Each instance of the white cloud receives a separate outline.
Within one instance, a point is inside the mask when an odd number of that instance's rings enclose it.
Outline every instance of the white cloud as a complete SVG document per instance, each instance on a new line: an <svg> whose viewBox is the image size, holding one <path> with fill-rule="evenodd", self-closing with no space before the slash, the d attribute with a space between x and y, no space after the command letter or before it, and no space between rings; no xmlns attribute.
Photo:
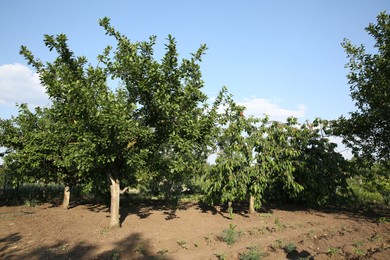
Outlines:
<svg viewBox="0 0 390 260"><path fill-rule="evenodd" d="M298 105L296 109L292 110L283 108L280 106L281 100L273 100L261 98L252 98L250 99L246 99L245 101L241 101L237 102L238 104L246 107L245 115L251 115L257 117L262 117L266 114L269 115L271 120L275 120L284 121L288 117L292 116L297 118L301 118L305 116L306 111L306 107L302 104Z"/></svg>
<svg viewBox="0 0 390 260"><path fill-rule="evenodd" d="M49 100L44 88L40 84L39 75L33 71L28 67L21 64L16 63L14 64L10 64L0 65L0 105L5 106L14 106L17 102L17 104L26 103L33 107L38 106L45 106L49 104Z"/></svg>

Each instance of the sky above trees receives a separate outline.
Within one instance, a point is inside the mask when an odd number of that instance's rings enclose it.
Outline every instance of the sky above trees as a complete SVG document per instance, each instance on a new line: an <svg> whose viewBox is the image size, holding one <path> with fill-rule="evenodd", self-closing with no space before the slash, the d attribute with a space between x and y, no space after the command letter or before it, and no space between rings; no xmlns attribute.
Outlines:
<svg viewBox="0 0 390 260"><path fill-rule="evenodd" d="M203 43L207 45L208 49L201 65L205 87L204 91L211 99L215 98L222 86L226 85L238 104L247 106L247 113L260 117L265 113L275 120L283 120L288 116L295 116L301 121L318 117L333 119L354 110L346 77L348 70L343 67L348 61L341 44L345 37L355 44L364 44L369 52L374 42L363 29L371 22L375 22L380 11L390 11L390 2L386 0L368 1L274 1L267 3L263 1L197 1L104 1L100 0L88 1L27 1L0 1L0 36L0 118L7 118L17 114L16 103L27 103L33 106L43 106L49 103L38 77L33 70L19 54L20 46L25 45L44 61L53 58L43 43L43 35L64 33L68 36L70 46L77 55L85 55L92 64L96 64L96 58L107 44L114 44L98 24L98 19L108 16L115 27L134 41L147 40L150 35L157 35L156 58L162 57L168 33L177 39L178 53L185 59Z"/></svg>

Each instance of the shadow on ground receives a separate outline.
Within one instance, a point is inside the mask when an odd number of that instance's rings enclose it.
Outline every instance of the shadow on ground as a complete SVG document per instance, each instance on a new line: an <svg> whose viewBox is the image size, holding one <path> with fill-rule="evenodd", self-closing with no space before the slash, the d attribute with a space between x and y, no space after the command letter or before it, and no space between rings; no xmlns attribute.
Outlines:
<svg viewBox="0 0 390 260"><path fill-rule="evenodd" d="M76 245L69 245L66 240L58 242L49 246L44 246L30 250L28 249L20 249L14 245L17 241L21 240L21 236L17 233L11 234L4 238L0 239L0 259L58 259L62 260L75 259L142 259L171 259L164 255L165 252L152 252L149 241L143 239L141 234L138 233L132 234L125 238L115 243L112 249L100 253L96 253L97 249L96 246L84 243L80 243Z"/></svg>

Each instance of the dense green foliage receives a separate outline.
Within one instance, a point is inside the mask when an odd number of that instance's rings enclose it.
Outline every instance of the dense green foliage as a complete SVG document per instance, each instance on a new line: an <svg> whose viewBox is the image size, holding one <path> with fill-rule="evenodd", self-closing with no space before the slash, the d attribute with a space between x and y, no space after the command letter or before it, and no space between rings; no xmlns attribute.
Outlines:
<svg viewBox="0 0 390 260"><path fill-rule="evenodd" d="M295 159L293 163L295 167L293 174L296 180L303 187L302 192L299 193L295 200L311 205L321 205L334 202L338 195L346 192L347 184L346 180L352 174L349 173L348 164L343 156L336 151L337 145L329 140L331 130L327 120L316 119L312 122L307 122L302 124L294 142L295 148L301 152Z"/></svg>
<svg viewBox="0 0 390 260"><path fill-rule="evenodd" d="M350 168L353 173L353 177L348 180L349 187L351 188L353 202L359 205L368 206L372 206L378 204L390 205L390 170L389 166L382 163L376 163L372 164L369 162L363 162L355 159L350 162L351 167Z"/></svg>
<svg viewBox="0 0 390 260"><path fill-rule="evenodd" d="M337 133L343 136L346 144L352 148L355 156L362 156L374 161L390 160L390 154L390 65L390 15L384 12L378 15L377 20L377 24L370 24L365 30L374 38L376 53L372 54L368 53L363 45L355 46L348 40L344 40L343 45L349 59L347 67L350 71L348 75L352 99L353 99L358 110L350 113L350 118L340 117L336 125Z"/></svg>

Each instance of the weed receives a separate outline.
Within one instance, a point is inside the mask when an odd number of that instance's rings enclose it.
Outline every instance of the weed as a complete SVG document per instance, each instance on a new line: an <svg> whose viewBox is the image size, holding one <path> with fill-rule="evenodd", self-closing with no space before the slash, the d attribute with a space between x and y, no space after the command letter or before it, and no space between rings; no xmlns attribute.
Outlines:
<svg viewBox="0 0 390 260"><path fill-rule="evenodd" d="M258 247L254 246L249 246L248 248L247 246L247 251L244 253L240 253L239 255L239 259L242 260L258 260L266 256L267 256L267 254L262 252Z"/></svg>
<svg viewBox="0 0 390 260"><path fill-rule="evenodd" d="M62 251L66 251L69 247L69 244L65 244L61 245L57 247L48 249L47 251L57 253Z"/></svg>
<svg viewBox="0 0 390 260"><path fill-rule="evenodd" d="M109 259L112 260L118 260L120 259L120 255L119 251L115 249L116 250L112 250L109 256Z"/></svg>
<svg viewBox="0 0 390 260"><path fill-rule="evenodd" d="M390 218L384 217L379 217L377 221L379 223L386 223L390 222Z"/></svg>
<svg viewBox="0 0 390 260"><path fill-rule="evenodd" d="M138 243L136 246L134 251L141 257L144 257L145 253L145 249L143 244L142 243Z"/></svg>
<svg viewBox="0 0 390 260"><path fill-rule="evenodd" d="M26 199L24 202L24 206L29 207L33 207L37 206L38 202L36 199L30 199L32 200Z"/></svg>
<svg viewBox="0 0 390 260"><path fill-rule="evenodd" d="M261 218L269 218L273 215L270 213L260 213L257 215Z"/></svg>
<svg viewBox="0 0 390 260"><path fill-rule="evenodd" d="M69 248L69 244L65 244L61 246L58 248L62 251L64 251L68 249Z"/></svg>
<svg viewBox="0 0 390 260"><path fill-rule="evenodd" d="M347 226L342 226L341 230L345 232L351 232L351 229Z"/></svg>
<svg viewBox="0 0 390 260"><path fill-rule="evenodd" d="M108 226L104 226L106 227L102 227L101 231L100 229L100 234L102 234L102 235L108 232L110 229Z"/></svg>
<svg viewBox="0 0 390 260"><path fill-rule="evenodd" d="M184 249L188 249L188 246L186 241L184 240L180 240L178 241L177 242L178 246L179 245Z"/></svg>
<svg viewBox="0 0 390 260"><path fill-rule="evenodd" d="M227 258L224 253L214 253L214 254L217 258L219 260L226 260Z"/></svg>
<svg viewBox="0 0 390 260"><path fill-rule="evenodd" d="M158 251L157 254L158 254L162 257L164 257L165 254L168 253L169 250L167 249L162 249Z"/></svg>
<svg viewBox="0 0 390 260"><path fill-rule="evenodd" d="M240 232L236 230L236 225L230 223L228 229L223 230L222 237L221 237L223 241L227 243L228 245L232 245L237 241L238 237L240 234Z"/></svg>
<svg viewBox="0 0 390 260"><path fill-rule="evenodd" d="M261 234L265 234L264 227L260 227L262 228L256 228L252 230L249 230L247 231L250 236L257 236Z"/></svg>
<svg viewBox="0 0 390 260"><path fill-rule="evenodd" d="M274 251L278 250L276 249L281 249L283 246L283 239L278 239L269 247Z"/></svg>
<svg viewBox="0 0 390 260"><path fill-rule="evenodd" d="M356 248L354 248L354 253L357 255L361 256L365 255L365 251L359 247L362 247L363 246L365 242L363 241L358 241L356 242L352 245Z"/></svg>
<svg viewBox="0 0 390 260"><path fill-rule="evenodd" d="M355 248L354 251L355 254L361 256L365 255L365 251L359 248Z"/></svg>
<svg viewBox="0 0 390 260"><path fill-rule="evenodd" d="M296 250L297 247L296 246L294 243L289 243L285 245L284 244L283 248L286 253L289 254Z"/></svg>
<svg viewBox="0 0 390 260"><path fill-rule="evenodd" d="M307 237L312 240L314 240L316 237L315 233L314 235L314 230L310 229L312 230L309 230L308 234L307 232Z"/></svg>
<svg viewBox="0 0 390 260"><path fill-rule="evenodd" d="M365 242L363 241L358 241L354 243L353 246L355 247L359 247L363 246Z"/></svg>
<svg viewBox="0 0 390 260"><path fill-rule="evenodd" d="M206 242L207 246L210 246L212 242L212 236L211 238L212 234L209 234L204 237L204 238Z"/></svg>
<svg viewBox="0 0 390 260"><path fill-rule="evenodd" d="M332 256L333 256L340 253L340 249L336 247L332 247L332 246L328 248L327 255Z"/></svg>
<svg viewBox="0 0 390 260"><path fill-rule="evenodd" d="M382 239L380 235L376 234L374 235L370 238L371 243L372 242L378 242Z"/></svg>
<svg viewBox="0 0 390 260"><path fill-rule="evenodd" d="M275 218L274 224L276 225L278 230L280 231L286 228L286 225L282 224L279 219L280 218Z"/></svg>

